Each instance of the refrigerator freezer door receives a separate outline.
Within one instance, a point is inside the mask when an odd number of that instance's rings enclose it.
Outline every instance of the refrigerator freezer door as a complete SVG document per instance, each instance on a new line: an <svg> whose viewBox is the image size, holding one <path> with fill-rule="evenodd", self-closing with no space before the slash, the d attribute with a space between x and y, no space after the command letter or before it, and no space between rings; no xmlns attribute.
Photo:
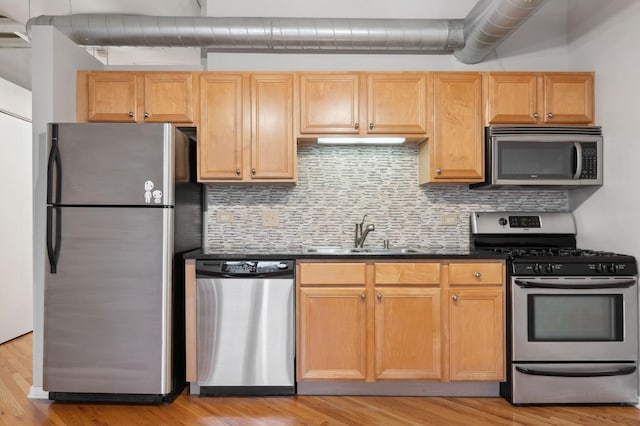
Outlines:
<svg viewBox="0 0 640 426"><path fill-rule="evenodd" d="M48 184L47 203L63 205L149 205L158 206L175 204L173 195L176 143L185 144L186 137L171 124L95 123L60 123L48 125Z"/></svg>
<svg viewBox="0 0 640 426"><path fill-rule="evenodd" d="M44 338L44 389L50 392L142 394L168 394L171 390L171 352L172 248L173 209L66 207L53 207L52 214L60 218L58 227L52 230L60 235L59 255L56 273L50 273L50 265L46 265L45 286Z"/></svg>

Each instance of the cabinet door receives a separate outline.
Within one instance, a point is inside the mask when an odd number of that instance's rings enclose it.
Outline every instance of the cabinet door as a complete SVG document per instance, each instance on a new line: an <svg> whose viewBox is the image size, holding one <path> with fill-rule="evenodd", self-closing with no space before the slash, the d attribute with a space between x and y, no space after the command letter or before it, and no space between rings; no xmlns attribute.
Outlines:
<svg viewBox="0 0 640 426"><path fill-rule="evenodd" d="M537 101L538 97L538 78L536 74L526 73L491 73L486 76L487 80L487 124L537 124L542 114L541 105L539 110Z"/></svg>
<svg viewBox="0 0 640 426"><path fill-rule="evenodd" d="M193 91L193 73L189 72L150 72L144 74L144 122L166 122L191 123L195 122Z"/></svg>
<svg viewBox="0 0 640 426"><path fill-rule="evenodd" d="M376 288L375 313L375 379L436 379L441 377L441 338L440 307L440 290L432 288Z"/></svg>
<svg viewBox="0 0 640 426"><path fill-rule="evenodd" d="M252 75L251 81L252 122L251 147L251 179L257 179L295 180L295 142L293 134L293 74L282 74L280 75Z"/></svg>
<svg viewBox="0 0 640 426"><path fill-rule="evenodd" d="M427 133L426 106L426 73L403 73L401 74L369 74L367 78L367 133L392 133L399 134L410 133L423 134Z"/></svg>
<svg viewBox="0 0 640 426"><path fill-rule="evenodd" d="M483 141L482 104L482 92L481 75L477 73L436 73L434 77L434 126L433 139L429 142L431 149L431 160L430 165L431 177L434 181L463 182L474 182L483 180L483 158L484 146Z"/></svg>
<svg viewBox="0 0 640 426"><path fill-rule="evenodd" d="M504 293L502 289L455 289L449 290L449 328L450 360L450 380L471 381L500 381L505 379L504 310Z"/></svg>
<svg viewBox="0 0 640 426"><path fill-rule="evenodd" d="M242 126L243 103L242 98L242 76L230 74L206 74L201 75L200 81L201 99L201 115L198 139L198 155L199 181L216 180L242 180L243 149Z"/></svg>
<svg viewBox="0 0 640 426"><path fill-rule="evenodd" d="M334 134L357 134L360 128L359 117L359 79L358 74L301 74L300 79L300 132L310 134L323 134L327 133Z"/></svg>
<svg viewBox="0 0 640 426"><path fill-rule="evenodd" d="M141 102L138 98L138 74L133 72L110 72L92 72L87 75L87 109L88 111L87 120L91 122L135 122L138 111L138 107Z"/></svg>
<svg viewBox="0 0 640 426"><path fill-rule="evenodd" d="M298 380L315 379L337 380L335 379L364 380L366 375L366 295L364 287L338 288L300 287L298 341L299 347L297 373Z"/></svg>
<svg viewBox="0 0 640 426"><path fill-rule="evenodd" d="M544 118L544 122L548 124L590 124L594 122L594 109L593 74L589 73L551 73L544 75L544 107L545 111Z"/></svg>

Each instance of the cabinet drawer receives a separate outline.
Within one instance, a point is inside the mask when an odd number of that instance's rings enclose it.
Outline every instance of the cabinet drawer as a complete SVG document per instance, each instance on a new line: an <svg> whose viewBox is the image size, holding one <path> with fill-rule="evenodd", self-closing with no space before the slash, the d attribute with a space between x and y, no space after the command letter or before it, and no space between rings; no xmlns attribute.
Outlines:
<svg viewBox="0 0 640 426"><path fill-rule="evenodd" d="M302 263L300 266L300 274L299 281L301 285L341 284L342 285L361 285L365 284L365 263Z"/></svg>
<svg viewBox="0 0 640 426"><path fill-rule="evenodd" d="M503 284L504 278L503 263L455 263L449 265L448 271L449 285L487 284Z"/></svg>
<svg viewBox="0 0 640 426"><path fill-rule="evenodd" d="M440 280L440 263L375 263L375 281L376 285L385 284L439 284Z"/></svg>

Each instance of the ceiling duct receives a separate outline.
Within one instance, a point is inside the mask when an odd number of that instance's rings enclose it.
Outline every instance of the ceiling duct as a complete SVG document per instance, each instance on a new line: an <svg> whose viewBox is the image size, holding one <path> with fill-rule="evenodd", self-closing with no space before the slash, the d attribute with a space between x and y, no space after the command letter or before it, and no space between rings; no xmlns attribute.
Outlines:
<svg viewBox="0 0 640 426"><path fill-rule="evenodd" d="M479 0L464 20L465 44L463 48L455 51L454 56L463 63L472 64L480 62L496 48L506 37L523 23L532 15L545 0Z"/></svg>
<svg viewBox="0 0 640 426"><path fill-rule="evenodd" d="M216 50L290 52L359 52L412 53L448 53L464 45L463 32L463 20L433 19L420 20L408 19L344 19L322 18L257 18L171 17L132 15L100 15L85 14L62 16L42 16L28 20L27 31L33 25L52 25L80 46L129 46L200 47Z"/></svg>
<svg viewBox="0 0 640 426"><path fill-rule="evenodd" d="M479 0L465 19L348 19L326 18L198 17L178 17L108 14L84 14L61 16L41 16L28 20L27 31L34 25L54 26L77 44L85 46L127 46L200 47L215 51L251 52L324 53L453 53L463 63L476 63L481 61L542 4L545 0Z"/></svg>

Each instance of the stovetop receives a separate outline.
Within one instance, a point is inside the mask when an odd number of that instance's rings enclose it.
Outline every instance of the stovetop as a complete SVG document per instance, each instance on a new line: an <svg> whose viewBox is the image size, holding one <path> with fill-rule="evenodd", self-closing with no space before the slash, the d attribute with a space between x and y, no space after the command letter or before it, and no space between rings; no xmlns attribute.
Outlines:
<svg viewBox="0 0 640 426"><path fill-rule="evenodd" d="M504 255L508 258L512 275L541 276L606 276L637 275L637 269L635 257L608 251L577 248L576 241L577 228L571 212L528 213L516 212L483 212L471 214L471 246L478 250L486 250Z"/></svg>
<svg viewBox="0 0 640 426"><path fill-rule="evenodd" d="M492 247L486 249L492 252L505 255L512 259L516 260L524 258L550 257L555 258L559 261L567 260L567 258L572 258L578 262L581 258L588 263L591 259L586 258L598 257L600 260L605 261L609 258L623 258L631 256L606 251L587 249L582 249L570 247L563 248L553 247Z"/></svg>

